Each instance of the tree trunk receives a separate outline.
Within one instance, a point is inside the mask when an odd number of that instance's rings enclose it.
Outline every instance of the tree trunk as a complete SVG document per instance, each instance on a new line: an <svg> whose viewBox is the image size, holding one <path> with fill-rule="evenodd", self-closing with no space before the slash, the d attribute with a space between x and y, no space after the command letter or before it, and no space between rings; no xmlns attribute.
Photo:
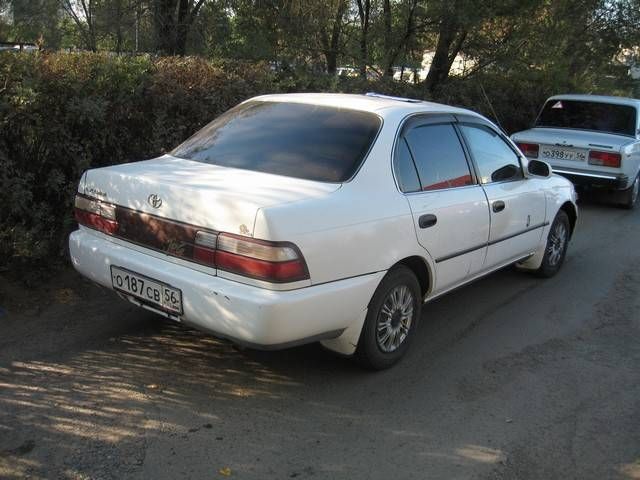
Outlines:
<svg viewBox="0 0 640 480"><path fill-rule="evenodd" d="M93 15L93 5L92 0L79 0L78 3L74 3L70 0L66 0L62 3L62 7L75 23L78 29L87 49L95 52L97 49L97 42L95 28L95 21ZM80 12L76 12L76 7L82 10Z"/></svg>
<svg viewBox="0 0 640 480"><path fill-rule="evenodd" d="M425 89L432 94L436 91L437 87L447 79L453 62L463 46L467 34L465 30L461 29L453 16L445 12L441 21L439 31L438 40L434 57L425 82Z"/></svg>
<svg viewBox="0 0 640 480"><path fill-rule="evenodd" d="M156 0L155 5L155 12L156 42L156 52L167 55L173 53L174 47L174 13L175 5L173 0Z"/></svg>
<svg viewBox="0 0 640 480"><path fill-rule="evenodd" d="M116 53L121 54L123 40L122 27L123 14L122 9L122 1L118 0L116 3Z"/></svg>
<svg viewBox="0 0 640 480"><path fill-rule="evenodd" d="M334 21L331 39L332 64L333 68L331 73L335 73L337 65L337 61L338 51L340 44L340 39L342 32L343 21L344 15L346 11L347 5L347 0L340 0Z"/></svg>
<svg viewBox="0 0 640 480"><path fill-rule="evenodd" d="M371 2L370 0L357 0L358 10L361 28L360 43L360 53L359 66L361 78L366 79L367 77L368 51L368 37L369 21Z"/></svg>
<svg viewBox="0 0 640 480"><path fill-rule="evenodd" d="M197 0L194 6L190 8L191 0L178 0L177 17L174 23L174 42L172 52L172 54L179 55L186 55L188 36L194 21L198 14L205 0Z"/></svg>
<svg viewBox="0 0 640 480"><path fill-rule="evenodd" d="M335 74L337 70L337 62L338 52L342 30L342 24L344 15L346 8L346 0L340 0L337 9L332 28L330 39L327 39L326 33L323 31L323 38L324 54L326 61L327 73L331 74Z"/></svg>
<svg viewBox="0 0 640 480"><path fill-rule="evenodd" d="M398 57L403 50L406 51L408 45L414 33L414 22L415 14L418 4L418 0L413 0L408 14L403 36L397 44L393 46L393 35L391 27L391 21L392 17L391 8L389 0L385 0L385 48L383 70L383 76L393 76L394 72L393 67L396 62ZM389 10L387 14L387 2Z"/></svg>
<svg viewBox="0 0 640 480"><path fill-rule="evenodd" d="M175 30L175 39L172 54L184 56L186 52L186 47L188 34L191 24L191 13L189 10L189 0L179 0L178 7L177 18L174 26Z"/></svg>
<svg viewBox="0 0 640 480"><path fill-rule="evenodd" d="M393 63L395 59L391 59L393 55L392 50L392 16L390 0L383 0L384 35L384 55L385 67L383 72L383 76L393 76Z"/></svg>

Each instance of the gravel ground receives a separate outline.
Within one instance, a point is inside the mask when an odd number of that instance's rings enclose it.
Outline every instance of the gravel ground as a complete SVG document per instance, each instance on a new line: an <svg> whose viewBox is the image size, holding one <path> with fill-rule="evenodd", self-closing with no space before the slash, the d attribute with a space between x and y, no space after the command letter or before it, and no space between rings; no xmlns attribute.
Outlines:
<svg viewBox="0 0 640 480"><path fill-rule="evenodd" d="M241 351L217 339L141 311L68 271L35 290L27 291L0 279L0 478L64 478L73 479L174 478L465 479L640 479L640 251L640 214L593 203L583 205L579 227L563 270L551 280L542 280L508 268L427 305L415 343L404 361L391 370L372 374L313 345L280 352Z"/></svg>

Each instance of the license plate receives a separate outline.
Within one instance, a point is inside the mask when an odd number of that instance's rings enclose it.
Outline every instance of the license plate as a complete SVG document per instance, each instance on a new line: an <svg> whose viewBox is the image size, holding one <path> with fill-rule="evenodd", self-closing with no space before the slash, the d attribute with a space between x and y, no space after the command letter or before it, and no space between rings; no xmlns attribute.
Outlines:
<svg viewBox="0 0 640 480"><path fill-rule="evenodd" d="M586 153L584 150L569 148L562 148L550 146L544 146L543 144L541 151L543 157L547 159L556 160L582 161L586 161Z"/></svg>
<svg viewBox="0 0 640 480"><path fill-rule="evenodd" d="M174 313L183 314L182 303L182 292L178 289L161 282L119 267L111 266L111 275L113 288L117 290L142 300L147 303L157 306L164 310Z"/></svg>

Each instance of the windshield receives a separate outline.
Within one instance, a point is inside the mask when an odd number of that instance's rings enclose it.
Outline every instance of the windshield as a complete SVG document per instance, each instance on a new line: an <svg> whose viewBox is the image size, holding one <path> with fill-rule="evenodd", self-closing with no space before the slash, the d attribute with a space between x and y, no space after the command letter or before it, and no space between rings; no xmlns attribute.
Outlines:
<svg viewBox="0 0 640 480"><path fill-rule="evenodd" d="M636 110L633 106L586 101L580 101L556 99L547 101L535 124L536 127L542 127L565 128L587 130L631 136L636 136Z"/></svg>
<svg viewBox="0 0 640 480"><path fill-rule="evenodd" d="M299 103L254 101L239 105L217 118L171 152L173 156L215 165L244 169L324 182L344 182L353 176L362 162L374 140L381 125L381 119L373 113Z"/></svg>

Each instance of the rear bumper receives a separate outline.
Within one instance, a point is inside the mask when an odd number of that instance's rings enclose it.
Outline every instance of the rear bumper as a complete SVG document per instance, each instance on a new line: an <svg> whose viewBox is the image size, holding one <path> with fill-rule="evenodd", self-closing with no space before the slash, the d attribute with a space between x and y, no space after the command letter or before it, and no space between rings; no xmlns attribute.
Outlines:
<svg viewBox="0 0 640 480"><path fill-rule="evenodd" d="M606 172L588 171L559 167L552 167L553 172L566 177L576 185L585 186L594 186L620 190L628 187L629 179L627 175Z"/></svg>
<svg viewBox="0 0 640 480"><path fill-rule="evenodd" d="M380 272L314 286L286 291L274 291L243 284L204 273L117 244L101 234L81 228L71 234L69 240L71 259L76 270L84 276L105 287L112 289L110 269L111 265L122 267L146 276L169 284L182 290L184 314L179 317L173 317L155 309L159 313L239 344L262 349L279 349L320 340L338 338L347 328L351 332L361 321L372 295L385 272Z"/></svg>

